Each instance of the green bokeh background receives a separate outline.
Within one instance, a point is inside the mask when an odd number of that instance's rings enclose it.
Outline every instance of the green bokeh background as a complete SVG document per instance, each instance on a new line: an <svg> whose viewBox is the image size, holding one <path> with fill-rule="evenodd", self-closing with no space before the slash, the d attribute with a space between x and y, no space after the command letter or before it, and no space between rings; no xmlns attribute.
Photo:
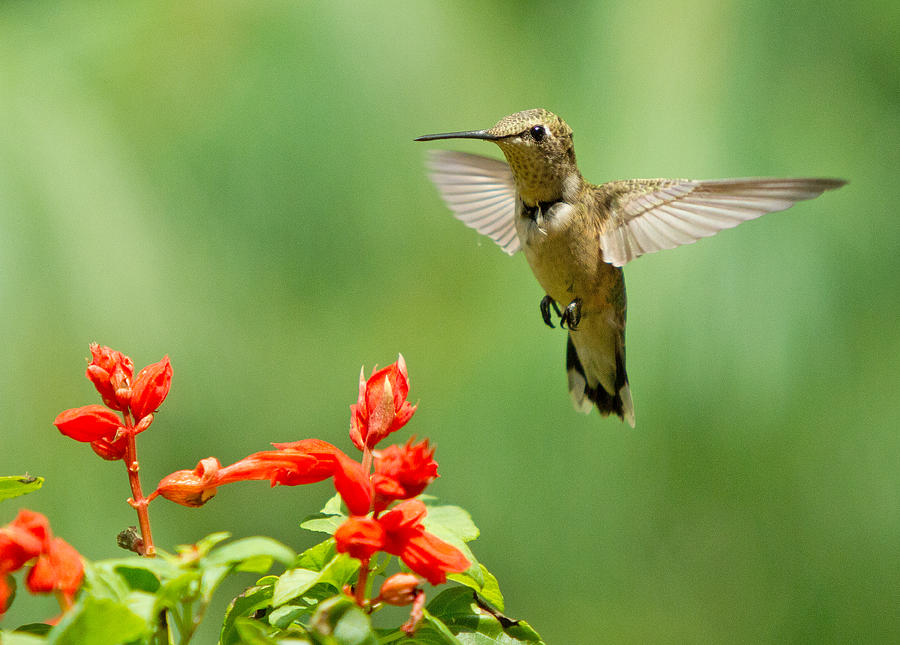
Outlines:
<svg viewBox="0 0 900 645"><path fill-rule="evenodd" d="M420 409L406 431L434 440L442 476L430 492L469 509L482 531L474 551L502 582L510 616L528 619L549 643L644 642L898 642L900 299L898 4L892 0L851 5L835 1L547 3L525 2L294 2L3 2L0 11L0 474L33 473L48 477L43 491L0 506L0 523L24 505L48 513L56 530L90 559L115 556L114 535L133 520L123 468L60 436L50 423L61 409L98 401L83 373L90 340L130 353L140 367L168 353L175 368L173 389L151 431L140 438L142 475L149 489L161 476L213 454L226 463L277 442L316 436L351 450L346 432L360 365L387 364L403 352ZM849 178L850 186L695 245L642 258L626 268L629 293L628 359L638 428L573 412L565 390L563 333L545 328L537 311L542 294L521 255L511 258L452 218L423 174L422 159L428 144L500 156L495 147L478 142L412 143L422 133L487 127L509 112L548 107L574 127L581 171L594 181L647 176L825 175ZM150 508L157 540L165 549L217 530L271 535L299 549L315 541L296 524L332 493L326 484L293 489L254 483L226 488L201 511L158 502ZM54 602L20 594L4 626L55 614ZM197 642L213 642L219 610L213 610Z"/></svg>

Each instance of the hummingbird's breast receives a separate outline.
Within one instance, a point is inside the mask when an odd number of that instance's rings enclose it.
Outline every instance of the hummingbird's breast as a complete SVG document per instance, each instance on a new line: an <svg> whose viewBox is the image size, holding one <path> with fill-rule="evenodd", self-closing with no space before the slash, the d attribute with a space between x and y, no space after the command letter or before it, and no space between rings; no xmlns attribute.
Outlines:
<svg viewBox="0 0 900 645"><path fill-rule="evenodd" d="M560 201L549 203L540 203L534 207L527 207L520 198L517 205L516 220L517 232L522 248L535 276L547 294L560 303L566 304L578 296L592 309L609 304L609 294L621 278L621 271L603 261L600 246L600 230L596 218L590 217L586 206Z"/></svg>

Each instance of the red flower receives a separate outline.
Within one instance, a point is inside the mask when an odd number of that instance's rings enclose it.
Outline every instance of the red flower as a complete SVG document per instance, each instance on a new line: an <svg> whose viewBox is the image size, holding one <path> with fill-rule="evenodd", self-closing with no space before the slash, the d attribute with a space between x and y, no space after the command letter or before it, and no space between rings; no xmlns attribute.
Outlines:
<svg viewBox="0 0 900 645"><path fill-rule="evenodd" d="M418 496L437 476L437 463L433 460L434 448L430 448L427 439L414 445L411 438L404 446L393 445L376 452L374 483L377 508L383 509L393 500L409 499Z"/></svg>
<svg viewBox="0 0 900 645"><path fill-rule="evenodd" d="M171 501L187 506L201 506L214 496L218 486L239 481L268 480L273 485L299 485L320 482L334 475L338 458L349 460L339 449L328 443L315 438L291 443L275 444L277 450L257 452L224 468L213 456L202 460L194 470L177 471L163 478L151 498L160 495Z"/></svg>
<svg viewBox="0 0 900 645"><path fill-rule="evenodd" d="M79 553L69 544L61 538L54 538L40 555L26 578L26 585L32 593L49 593L55 591L60 591L71 598L81 585L84 573L84 567Z"/></svg>
<svg viewBox="0 0 900 645"><path fill-rule="evenodd" d="M470 565L468 559L456 548L426 531L421 522L428 510L420 500L406 500L376 519L361 517L350 517L335 533L337 552L345 552L365 562L377 551L384 551L397 556L414 572L425 578L433 585L445 583L447 573L465 571ZM376 523L381 530L375 528Z"/></svg>
<svg viewBox="0 0 900 645"><path fill-rule="evenodd" d="M82 561L76 550L60 538L52 538L47 518L39 513L23 509L12 522L0 529L0 615L7 607L13 590L7 575L21 568L29 561L36 558L35 563L27 577L26 584L29 590L34 593L61 591L69 606L82 581L84 570Z"/></svg>
<svg viewBox="0 0 900 645"><path fill-rule="evenodd" d="M122 421L116 413L100 405L94 404L64 411L57 416L54 423L62 434L81 442L92 442L101 438L111 440L122 425Z"/></svg>
<svg viewBox="0 0 900 645"><path fill-rule="evenodd" d="M371 449L388 434L397 430L407 423L417 408L406 400L409 388L408 376L405 362L401 354L397 362L376 372L366 381L362 370L360 376L358 403L351 405L351 422L350 437L356 447L362 451L366 447Z"/></svg>
<svg viewBox="0 0 900 645"><path fill-rule="evenodd" d="M108 347L92 342L90 349L92 359L85 374L92 382L107 406L115 410L124 411L128 407L131 396L131 380L133 375L134 365L131 358Z"/></svg>
<svg viewBox="0 0 900 645"><path fill-rule="evenodd" d="M133 383L130 405L134 417L139 420L156 411L165 399L169 391L173 372L168 356L165 356L162 360L146 367L141 370Z"/></svg>

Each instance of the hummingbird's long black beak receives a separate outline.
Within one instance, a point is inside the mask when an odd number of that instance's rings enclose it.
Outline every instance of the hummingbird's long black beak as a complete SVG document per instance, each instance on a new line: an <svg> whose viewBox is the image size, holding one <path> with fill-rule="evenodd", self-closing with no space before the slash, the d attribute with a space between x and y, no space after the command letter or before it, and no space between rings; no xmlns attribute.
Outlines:
<svg viewBox="0 0 900 645"><path fill-rule="evenodd" d="M416 141L428 141L444 139L458 139L463 138L484 140L493 141L503 138L503 137L492 134L487 130L477 130L475 131L466 131L423 135L413 140Z"/></svg>

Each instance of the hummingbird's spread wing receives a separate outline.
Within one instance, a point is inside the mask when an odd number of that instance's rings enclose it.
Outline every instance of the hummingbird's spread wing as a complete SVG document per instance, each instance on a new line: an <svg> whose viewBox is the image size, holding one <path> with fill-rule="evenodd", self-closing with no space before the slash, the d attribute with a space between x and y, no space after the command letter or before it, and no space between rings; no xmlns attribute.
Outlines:
<svg viewBox="0 0 900 645"><path fill-rule="evenodd" d="M786 209L798 201L816 197L826 190L837 188L845 184L844 180L824 178L748 178L704 181L654 179L611 182L597 188L597 198L609 206L611 217L601 237L603 260L615 266L621 266L641 255L688 244L767 213Z"/></svg>
<svg viewBox="0 0 900 645"><path fill-rule="evenodd" d="M515 184L511 170L505 162L478 155L444 150L429 151L427 164L430 177L437 187L442 197L457 218L469 227L489 237L511 256L521 249L515 227Z"/></svg>

